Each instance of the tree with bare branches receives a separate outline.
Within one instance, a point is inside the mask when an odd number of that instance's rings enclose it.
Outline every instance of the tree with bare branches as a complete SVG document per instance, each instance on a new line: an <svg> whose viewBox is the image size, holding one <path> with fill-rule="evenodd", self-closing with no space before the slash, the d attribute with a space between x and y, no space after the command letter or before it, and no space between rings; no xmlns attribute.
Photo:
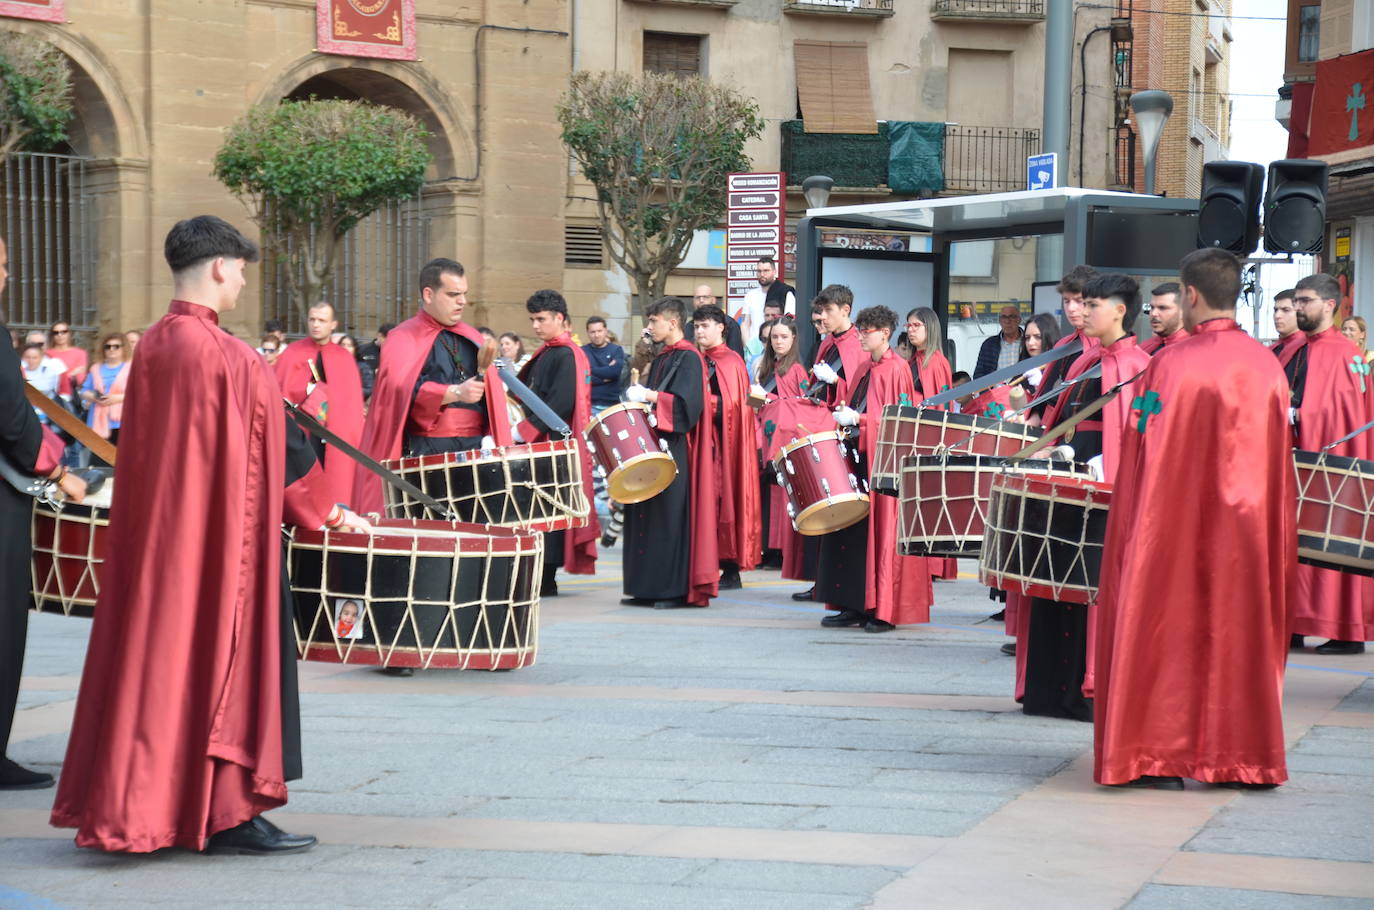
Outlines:
<svg viewBox="0 0 1374 910"><path fill-rule="evenodd" d="M271 103L252 108L232 126L214 161L214 175L249 206L263 232L264 246L279 261L286 261L293 304L303 317L319 298L340 258L344 238L358 223L390 201L412 198L421 188L431 157L426 144L428 134L419 121L403 111L356 101L312 99Z"/></svg>
<svg viewBox="0 0 1374 910"><path fill-rule="evenodd" d="M73 115L73 96L69 64L65 56L55 47L31 35L6 31L0 33L0 164L12 153L21 150L47 150L67 139L67 124Z"/></svg>
<svg viewBox="0 0 1374 910"><path fill-rule="evenodd" d="M750 170L751 162L744 152L745 143L761 134L764 125L755 102L731 89L697 77L586 71L575 73L558 109L564 143L595 190L599 227L610 258L628 274L635 292L635 312L642 316L646 305L664 293L667 277L684 259L693 232L718 225L726 212L726 178L729 173Z"/></svg>

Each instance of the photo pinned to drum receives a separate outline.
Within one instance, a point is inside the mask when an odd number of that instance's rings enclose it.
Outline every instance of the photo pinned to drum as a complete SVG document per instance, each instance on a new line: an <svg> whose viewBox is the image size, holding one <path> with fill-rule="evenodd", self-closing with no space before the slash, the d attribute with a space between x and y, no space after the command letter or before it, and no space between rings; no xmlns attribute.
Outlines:
<svg viewBox="0 0 1374 910"><path fill-rule="evenodd" d="M1299 562L1351 574L1366 576L1374 575L1374 461L1301 450L1294 450L1298 494L1297 525Z"/></svg>
<svg viewBox="0 0 1374 910"><path fill-rule="evenodd" d="M591 510L583 484L582 460L585 456L577 439L567 439L544 442L388 460L383 465L453 510L460 522L542 531L557 531L586 526ZM383 483L386 514L392 518L435 519L431 511L408 492Z"/></svg>
<svg viewBox="0 0 1374 910"><path fill-rule="evenodd" d="M621 504L633 504L647 501L668 488L677 476L677 464L655 432L656 422L651 408L643 403L626 402L606 408L592 419L585 432L587 442L596 462L607 476L607 488L610 498Z"/></svg>
<svg viewBox="0 0 1374 910"><path fill-rule="evenodd" d="M1089 604L1096 599L1112 485L1081 478L1005 473L995 477L991 483L979 569L980 584L1062 602Z"/></svg>
<svg viewBox="0 0 1374 910"><path fill-rule="evenodd" d="M1012 466L1004 456L950 454L946 451L938 454L907 456L901 460L898 530L898 549L903 555L954 558L976 558L981 554L990 493L995 478L1010 472L1036 475L1093 478L1089 465L1069 461L1027 460Z"/></svg>
<svg viewBox="0 0 1374 910"><path fill-rule="evenodd" d="M917 455L933 455L943 451L963 455L1011 456L1042 436L1042 430L1014 421L999 420L980 415L958 413L937 408L927 408L891 404L883 408L879 423L878 437L874 445L871 484L874 492L896 496L900 495L902 458Z"/></svg>
<svg viewBox="0 0 1374 910"><path fill-rule="evenodd" d="M34 500L32 519L33 556L31 568L34 608L39 612L61 613L68 616L91 617L100 591L100 577L108 545L107 537L114 482L110 477L98 492L84 499L82 503L63 503L59 506L43 500Z"/></svg>
<svg viewBox="0 0 1374 910"><path fill-rule="evenodd" d="M533 665L537 654L540 586L543 563L542 533L429 520L381 519L372 534L296 528L289 536L288 556L298 653L304 660L389 667L506 670Z"/></svg>
<svg viewBox="0 0 1374 910"><path fill-rule="evenodd" d="M804 536L816 536L834 532L858 523L868 517L870 506L864 468L856 445L849 445L842 431L827 431L802 437L782 447L774 458L775 471L788 499L787 510L796 532Z"/></svg>

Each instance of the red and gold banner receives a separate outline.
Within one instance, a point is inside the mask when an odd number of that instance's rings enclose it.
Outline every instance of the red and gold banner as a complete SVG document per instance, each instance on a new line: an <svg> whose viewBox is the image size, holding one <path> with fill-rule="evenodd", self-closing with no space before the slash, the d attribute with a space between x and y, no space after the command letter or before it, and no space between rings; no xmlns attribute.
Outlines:
<svg viewBox="0 0 1374 910"><path fill-rule="evenodd" d="M1316 68L1316 84L1311 106L1307 153L1309 157L1316 158L1335 164L1374 156L1374 49L1318 62Z"/></svg>
<svg viewBox="0 0 1374 910"><path fill-rule="evenodd" d="M349 56L405 60L417 60L414 0L317 0L317 51Z"/></svg>
<svg viewBox="0 0 1374 910"><path fill-rule="evenodd" d="M0 0L0 17L19 18L59 23L65 21L65 0Z"/></svg>

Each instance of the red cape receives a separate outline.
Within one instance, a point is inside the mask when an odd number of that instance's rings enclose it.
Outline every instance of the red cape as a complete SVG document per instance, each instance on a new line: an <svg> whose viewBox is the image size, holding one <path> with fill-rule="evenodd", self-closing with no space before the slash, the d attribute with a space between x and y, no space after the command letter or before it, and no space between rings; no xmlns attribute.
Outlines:
<svg viewBox="0 0 1374 910"><path fill-rule="evenodd" d="M800 435L797 422L815 424L813 433L828 427L827 421L832 421L824 407L813 403L803 397L802 387L808 375L800 364L794 364L777 380L775 393L768 394L768 402L760 410L757 420L759 428L759 445L766 461L770 463L777 450ZM798 580L810 580L805 569L805 538L797 533L786 510L787 502L786 493L779 484L769 485L770 539L767 544L782 551L783 565L780 577Z"/></svg>
<svg viewBox="0 0 1374 910"><path fill-rule="evenodd" d="M1150 357L1139 348L1133 335L1128 334L1105 348L1099 342L1077 359L1066 378L1074 379L1100 362L1102 366L1101 387L1103 395L1115 385L1136 375L1150 362ZM1094 418L1103 424L1102 437L1104 473L1107 483L1113 482L1119 461L1121 429L1127 421L1135 385L1128 386ZM1044 422L1047 430L1069 416L1065 413L1070 397L1078 392L1078 386L1063 392L1046 413Z"/></svg>
<svg viewBox="0 0 1374 910"><path fill-rule="evenodd" d="M924 557L899 556L897 550L899 500L895 497L870 494L870 512L868 528L867 577L871 585L866 607L872 609L877 618L898 625L929 622L933 597L929 561ZM859 446L871 466L883 407L900 401L905 394L907 401L914 401L915 393L910 366L889 348L877 362L866 356L855 380L855 384L864 374L869 377L864 410L859 423Z"/></svg>
<svg viewBox="0 0 1374 910"><path fill-rule="evenodd" d="M422 310L398 326L386 337L359 449L375 460L382 461L401 457L405 425L411 409L415 383L440 331L449 331L468 339L481 349L486 341L476 329L462 322L446 328ZM484 374L488 433L494 437L498 445L512 444L503 383L492 366ZM356 471L351 503L359 513L382 513L384 503L380 479L369 471Z"/></svg>
<svg viewBox="0 0 1374 910"><path fill-rule="evenodd" d="M852 326L838 337L827 335L822 341L817 351L816 362L821 362L826 358L832 348L838 348L843 374L829 390L825 399L831 407L848 403L850 395L863 364L868 358L860 347L857 329ZM833 422L823 428L829 430ZM814 384L815 380L811 378L809 383Z"/></svg>
<svg viewBox="0 0 1374 910"><path fill-rule="evenodd" d="M1149 356L1153 356L1165 347L1176 344L1190 335L1185 328L1181 328L1164 339L1157 335L1153 335L1143 343L1139 344L1140 349Z"/></svg>
<svg viewBox="0 0 1374 910"><path fill-rule="evenodd" d="M320 400L327 402L327 410L323 425L356 447L362 439L364 415L361 381L355 358L343 347L332 342L320 345L308 337L289 344L280 354L273 367L284 396L297 404L305 402L307 385L313 381L310 365L318 355L323 357L325 382L315 387L312 402ZM352 500L356 462L342 453L329 453L324 473L333 502L346 503Z"/></svg>
<svg viewBox="0 0 1374 910"><path fill-rule="evenodd" d="M284 498L294 501L296 518L320 524L325 519L303 483L284 495L286 439L280 389L268 365L247 345L220 330L212 309L174 300L167 315L144 334L126 400L105 568L68 748L51 820L57 827L78 827L77 845L140 853L171 846L200 850L209 836L286 802L282 747L281 536Z"/></svg>
<svg viewBox="0 0 1374 910"><path fill-rule="evenodd" d="M1295 331L1288 336L1277 340L1270 345L1270 350L1276 354L1281 367L1286 367L1298 350L1305 346L1307 342L1307 335L1301 331Z"/></svg>
<svg viewBox="0 0 1374 910"><path fill-rule="evenodd" d="M707 606L711 598L717 596L720 573L716 524L717 512L716 474L712 459L712 424L708 408L704 408L701 416L687 434L691 482L689 529L691 548L687 603L698 606ZM673 425L673 394L660 391L654 410L659 430L669 432L678 432ZM691 342L681 339L674 344L665 346L657 356L661 357L678 350L689 351L700 359L702 354ZM708 407L711 399L707 369L703 358L701 364L702 400Z"/></svg>
<svg viewBox="0 0 1374 910"><path fill-rule="evenodd" d="M759 461L756 418L748 403L750 383L748 372L742 358L724 344L703 351L703 356L715 364L720 396L708 410L708 414L718 408L722 418L720 437L715 440L715 463L718 488L718 558L737 562L743 571L757 566L762 551L760 501L760 489L757 480Z"/></svg>
<svg viewBox="0 0 1374 910"><path fill-rule="evenodd" d="M952 371L950 363L943 353L935 350L925 363L919 354L913 355L910 364L920 378L921 390L913 397L913 404L949 389L952 385ZM932 576L947 580L957 579L957 560L950 558L927 557L928 567ZM954 404L952 402L940 408L947 410ZM1005 389L1005 385L998 387Z"/></svg>
<svg viewBox="0 0 1374 910"><path fill-rule="evenodd" d="M1151 408L1133 407L1122 436L1122 470L1113 491L1101 577L1096 667L1095 779L1102 784L1123 783L1144 775L1180 776L1214 782L1282 783L1286 778L1281 707L1290 602L1296 574L1295 479L1289 447L1287 387L1275 357L1228 318L1200 324L1190 338L1159 353L1133 387L1132 400L1151 398Z"/></svg>
<svg viewBox="0 0 1374 910"><path fill-rule="evenodd" d="M591 378L589 362L583 349L572 341L570 333L565 333L545 343L534 353L521 372L522 377L527 375L535 361L550 348L563 347L571 350L574 358L576 390L573 414L568 421L572 434L570 438L577 442L586 499L589 505L594 503L593 479L590 454L586 448L584 432L591 418ZM568 530L564 536L564 553L563 570L570 574L594 574L600 530L594 512L585 526ZM519 425L520 437L530 442L543 441L549 437L537 431L528 420Z"/></svg>
<svg viewBox="0 0 1374 910"><path fill-rule="evenodd" d="M1303 401L1293 439L1297 448L1314 452L1374 418L1374 375L1353 372L1351 365L1364 362L1357 347L1333 327L1306 339L1307 362ZM1338 640L1363 642L1374 638L1374 580L1305 564L1298 567L1298 587L1292 632ZM1374 460L1374 433L1365 432L1333 449L1332 454Z"/></svg>

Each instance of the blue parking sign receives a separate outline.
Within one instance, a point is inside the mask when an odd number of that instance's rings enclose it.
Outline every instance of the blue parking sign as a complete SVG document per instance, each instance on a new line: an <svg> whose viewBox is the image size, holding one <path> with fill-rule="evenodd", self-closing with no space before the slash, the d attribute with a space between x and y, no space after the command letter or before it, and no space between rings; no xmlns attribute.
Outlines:
<svg viewBox="0 0 1374 910"><path fill-rule="evenodd" d="M1027 190L1043 190L1058 187L1057 160L1056 152L1027 156Z"/></svg>

